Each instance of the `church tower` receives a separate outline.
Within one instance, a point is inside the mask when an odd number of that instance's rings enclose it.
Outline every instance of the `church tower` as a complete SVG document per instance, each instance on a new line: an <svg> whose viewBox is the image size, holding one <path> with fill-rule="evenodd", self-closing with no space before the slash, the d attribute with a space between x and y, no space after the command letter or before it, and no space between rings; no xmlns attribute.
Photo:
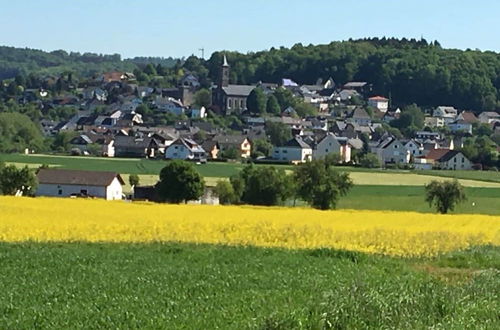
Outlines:
<svg viewBox="0 0 500 330"><path fill-rule="evenodd" d="M229 75L230 67L227 61L226 55L224 55L223 62L222 67L221 65L220 75L219 88L226 87L229 85Z"/></svg>

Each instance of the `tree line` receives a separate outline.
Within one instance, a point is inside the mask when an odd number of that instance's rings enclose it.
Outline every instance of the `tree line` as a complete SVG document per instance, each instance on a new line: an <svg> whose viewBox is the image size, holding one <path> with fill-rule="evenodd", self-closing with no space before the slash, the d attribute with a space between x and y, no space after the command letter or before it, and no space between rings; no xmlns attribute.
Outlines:
<svg viewBox="0 0 500 330"><path fill-rule="evenodd" d="M373 84L371 94L381 94L391 98L393 105L402 106L414 103L427 107L442 105L453 105L457 107L476 111L493 110L499 106L500 94L500 54L491 51L444 49L436 42L429 43L424 40L373 38L330 43L326 45L307 45L297 44L290 48L272 48L266 51L244 54L236 52L216 52L203 64L208 69L210 78L216 81L223 55L226 55L231 66L230 79L232 83L246 84L260 82L278 82L285 77L301 83L314 84L319 77L325 80L331 77L340 85L350 81L365 81Z"/></svg>

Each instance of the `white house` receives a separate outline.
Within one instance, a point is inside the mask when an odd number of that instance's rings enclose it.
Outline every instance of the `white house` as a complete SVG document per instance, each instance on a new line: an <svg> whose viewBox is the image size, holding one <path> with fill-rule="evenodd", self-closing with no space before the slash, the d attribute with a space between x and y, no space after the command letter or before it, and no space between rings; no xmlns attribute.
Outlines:
<svg viewBox="0 0 500 330"><path fill-rule="evenodd" d="M319 141L316 145L313 151L312 159L321 159L330 154L335 153L340 155L343 162L349 162L351 159L351 147L348 142L348 138L335 136L333 133L327 133L324 138Z"/></svg>
<svg viewBox="0 0 500 330"><path fill-rule="evenodd" d="M472 124L464 120L457 120L453 122L448 124L448 126L452 132L465 132L471 134L472 134Z"/></svg>
<svg viewBox="0 0 500 330"><path fill-rule="evenodd" d="M478 118L481 123L490 124L496 122L500 122L500 114L496 112L483 112L481 113L480 113Z"/></svg>
<svg viewBox="0 0 500 330"><path fill-rule="evenodd" d="M389 101L387 98L380 96L375 96L368 99L368 105L374 107L378 109L382 112L387 112L389 105Z"/></svg>
<svg viewBox="0 0 500 330"><path fill-rule="evenodd" d="M437 117L443 119L445 123L449 123L454 121L458 115L458 110L451 106L439 106L434 110L433 115L433 117Z"/></svg>
<svg viewBox="0 0 500 330"><path fill-rule="evenodd" d="M200 145L194 141L190 139L184 138L179 138L168 146L165 151L165 159L179 159L196 161L201 162L206 162L206 153L204 149Z"/></svg>
<svg viewBox="0 0 500 330"><path fill-rule="evenodd" d="M444 149L433 149L425 156L415 158L414 163L416 169L425 169L425 170L434 168L438 169L457 170L472 170L472 164L468 158L464 156L462 152L456 150Z"/></svg>
<svg viewBox="0 0 500 330"><path fill-rule="evenodd" d="M184 114L185 109L181 101L175 99L171 97L166 98L158 96L155 100L154 103L155 105L160 111L167 112L171 113L175 115L180 115Z"/></svg>
<svg viewBox="0 0 500 330"><path fill-rule="evenodd" d="M298 136L288 141L284 146L282 146L273 148L272 159L293 162L305 162L312 158L312 148L306 143Z"/></svg>
<svg viewBox="0 0 500 330"><path fill-rule="evenodd" d="M412 139L404 143L404 147L410 152L410 156L414 158L419 157L424 155L425 151L423 143L417 141L413 139Z"/></svg>
<svg viewBox="0 0 500 330"><path fill-rule="evenodd" d="M376 154L379 159L383 164L392 163L399 163L408 164L410 161L410 151L404 147L403 143L397 139L393 137L388 138L383 140L376 146L372 148L372 152Z"/></svg>
<svg viewBox="0 0 500 330"><path fill-rule="evenodd" d="M79 196L103 198L107 200L122 200L122 185L125 184L120 175L114 172L91 171L52 169L40 169L37 174L39 184L37 189L36 196L61 197Z"/></svg>

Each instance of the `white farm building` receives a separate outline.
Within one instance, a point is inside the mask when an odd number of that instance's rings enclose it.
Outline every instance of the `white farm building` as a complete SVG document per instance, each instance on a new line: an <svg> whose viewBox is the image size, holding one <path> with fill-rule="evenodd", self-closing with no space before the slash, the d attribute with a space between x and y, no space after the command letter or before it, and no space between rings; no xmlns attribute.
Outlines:
<svg viewBox="0 0 500 330"><path fill-rule="evenodd" d="M102 198L109 200L121 200L123 192L122 187L125 183L119 174L112 172L91 171L52 169L40 169L37 175L39 183L36 196L60 197L83 196Z"/></svg>

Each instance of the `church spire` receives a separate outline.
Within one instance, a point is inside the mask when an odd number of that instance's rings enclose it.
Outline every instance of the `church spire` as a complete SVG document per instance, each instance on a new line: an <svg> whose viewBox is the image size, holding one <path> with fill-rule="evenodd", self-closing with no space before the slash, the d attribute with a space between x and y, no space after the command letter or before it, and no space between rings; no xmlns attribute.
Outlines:
<svg viewBox="0 0 500 330"><path fill-rule="evenodd" d="M229 84L229 73L230 67L227 61L226 55L224 54L222 67L221 65L220 70L219 85L222 89L222 87L227 87Z"/></svg>

